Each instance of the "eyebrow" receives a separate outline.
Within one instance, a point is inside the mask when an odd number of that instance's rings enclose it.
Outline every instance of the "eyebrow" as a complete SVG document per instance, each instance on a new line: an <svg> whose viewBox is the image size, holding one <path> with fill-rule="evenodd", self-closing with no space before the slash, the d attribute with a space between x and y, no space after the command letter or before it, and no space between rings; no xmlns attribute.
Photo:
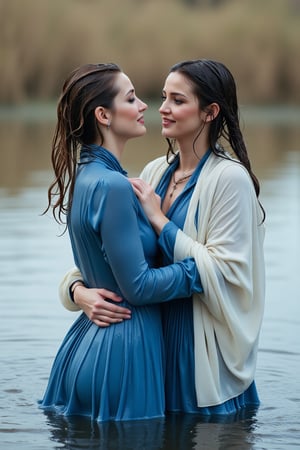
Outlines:
<svg viewBox="0 0 300 450"><path fill-rule="evenodd" d="M126 96L127 96L135 92L134 88L130 89L126 94Z"/></svg>
<svg viewBox="0 0 300 450"><path fill-rule="evenodd" d="M187 97L185 94L178 92L170 92L169 95L174 96L180 96ZM162 90L162 93L166 94L166 91L164 90Z"/></svg>

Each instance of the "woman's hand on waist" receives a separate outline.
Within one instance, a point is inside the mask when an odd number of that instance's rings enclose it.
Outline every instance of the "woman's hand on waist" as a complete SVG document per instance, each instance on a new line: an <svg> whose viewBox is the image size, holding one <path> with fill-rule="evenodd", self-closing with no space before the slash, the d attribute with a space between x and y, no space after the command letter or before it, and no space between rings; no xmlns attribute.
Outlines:
<svg viewBox="0 0 300 450"><path fill-rule="evenodd" d="M100 327L107 327L114 323L118 323L131 318L131 310L110 302L121 302L123 299L113 292L103 288L87 288L83 285L77 285L74 294L74 301L82 310L93 323Z"/></svg>

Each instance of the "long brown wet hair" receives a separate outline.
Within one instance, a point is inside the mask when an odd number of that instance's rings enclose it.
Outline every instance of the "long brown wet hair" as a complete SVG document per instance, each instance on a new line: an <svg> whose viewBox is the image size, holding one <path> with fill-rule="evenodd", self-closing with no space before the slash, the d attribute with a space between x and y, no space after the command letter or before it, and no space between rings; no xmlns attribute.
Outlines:
<svg viewBox="0 0 300 450"><path fill-rule="evenodd" d="M111 63L107 64L88 64L75 69L68 77L64 83L57 109L57 123L52 143L52 150L51 159L55 177L48 190L48 205L44 213L52 207L53 216L58 223L65 223L64 217L69 211L72 201L79 147L84 144L91 144L100 139L103 143L103 137L95 117L95 109L99 106L110 109L112 108L114 99L118 92L115 83L116 75L122 71L116 64Z"/></svg>

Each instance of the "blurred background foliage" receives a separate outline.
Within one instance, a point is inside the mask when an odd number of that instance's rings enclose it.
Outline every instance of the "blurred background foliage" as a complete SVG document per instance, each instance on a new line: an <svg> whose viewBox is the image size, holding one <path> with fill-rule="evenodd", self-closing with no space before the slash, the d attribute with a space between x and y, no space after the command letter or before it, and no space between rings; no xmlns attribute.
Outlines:
<svg viewBox="0 0 300 450"><path fill-rule="evenodd" d="M203 58L217 59L225 63L233 73L237 81L240 101L250 104L300 104L300 0L25 0L0 0L0 44L1 66L0 100L1 104L18 104L29 101L47 101L56 100L65 77L73 68L88 62L117 62L134 82L138 95L147 98L159 97L165 77L171 65L181 60Z"/></svg>

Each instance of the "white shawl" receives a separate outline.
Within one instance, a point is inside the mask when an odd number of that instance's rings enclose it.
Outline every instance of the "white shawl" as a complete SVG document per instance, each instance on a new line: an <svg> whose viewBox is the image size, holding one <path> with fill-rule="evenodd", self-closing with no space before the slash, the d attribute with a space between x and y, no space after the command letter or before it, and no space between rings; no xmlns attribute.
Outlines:
<svg viewBox="0 0 300 450"><path fill-rule="evenodd" d="M195 259L201 278L204 294L194 294L193 300L195 356L195 378L198 407L210 406L219 404L244 392L254 379L256 365L258 342L264 307L265 280L263 247L264 233L261 210L257 200L252 181L243 166L232 160L226 160L216 156L212 153L203 168L192 195L183 230L178 230L174 251L174 262L189 256ZM165 156L149 163L140 176L155 188L167 167Z"/></svg>

